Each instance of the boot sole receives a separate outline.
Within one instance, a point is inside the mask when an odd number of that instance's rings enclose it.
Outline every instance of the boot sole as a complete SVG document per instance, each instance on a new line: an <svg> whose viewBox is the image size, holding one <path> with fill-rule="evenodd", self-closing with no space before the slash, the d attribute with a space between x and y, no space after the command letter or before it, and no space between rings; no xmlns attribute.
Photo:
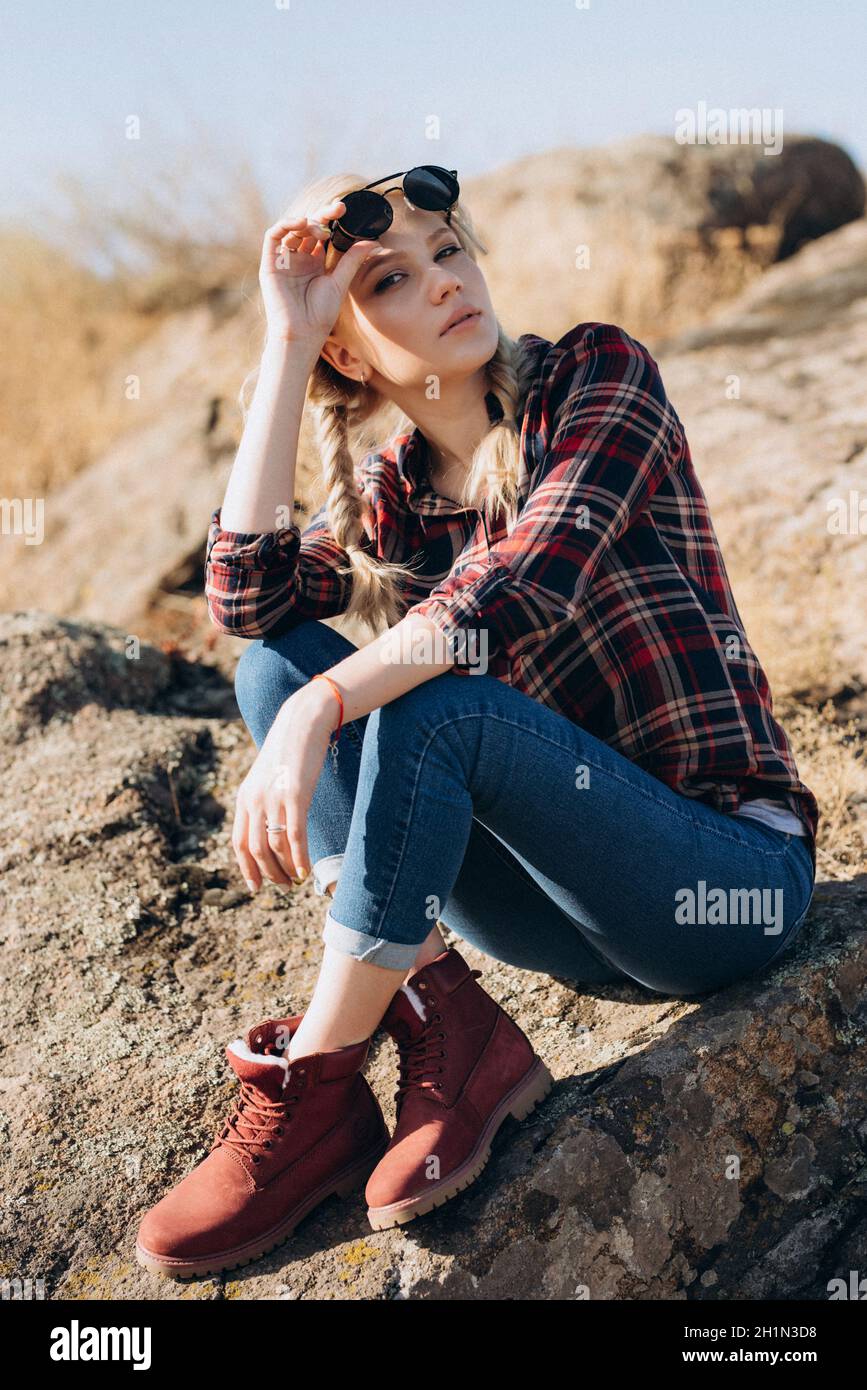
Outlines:
<svg viewBox="0 0 867 1390"><path fill-rule="evenodd" d="M553 1077L543 1061L539 1058L534 1065L507 1095L492 1114L475 1147L464 1163L437 1186L426 1188L424 1193L382 1207L368 1208L368 1220L375 1231L405 1223L442 1205L470 1185L482 1172L490 1157L492 1143L500 1127L510 1114L518 1121L524 1120L547 1095L553 1087Z"/></svg>
<svg viewBox="0 0 867 1390"><path fill-rule="evenodd" d="M249 1265L285 1242L308 1213L333 1194L345 1199L364 1186L389 1145L387 1136L372 1150L323 1184L306 1198L275 1226L252 1241L227 1250L185 1259L157 1254L148 1250L136 1241L135 1252L138 1262L152 1272L176 1279L206 1276Z"/></svg>

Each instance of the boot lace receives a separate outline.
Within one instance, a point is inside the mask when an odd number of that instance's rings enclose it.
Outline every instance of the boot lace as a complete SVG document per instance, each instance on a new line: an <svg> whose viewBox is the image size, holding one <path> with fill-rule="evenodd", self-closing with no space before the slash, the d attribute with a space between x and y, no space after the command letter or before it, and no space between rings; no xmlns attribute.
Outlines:
<svg viewBox="0 0 867 1390"><path fill-rule="evenodd" d="M250 1081L240 1080L240 1093L232 1113L213 1141L212 1151L222 1145L229 1147L236 1146L240 1152L249 1152L255 1146L271 1149L273 1142L272 1136L281 1136L284 1131L279 1121L293 1118L288 1114L288 1107L301 1099L297 1094L280 1101L272 1101ZM247 1137L240 1133L237 1127L241 1121L255 1132ZM252 1153L252 1161L257 1164L261 1162L261 1155ZM264 1052L269 1053L274 1050L269 1046Z"/></svg>
<svg viewBox="0 0 867 1390"><path fill-rule="evenodd" d="M398 1043L399 1069L398 1087L394 1097L398 1114L405 1097L412 1090L420 1091L426 1089L439 1090L443 1087L440 1081L431 1079L431 1073L440 1074L446 1069L441 1065L434 1065L436 1059L447 1057L446 1051L435 1046L446 1039L445 1031L432 1032L434 1025L443 1022L443 1016L437 1012L431 1017L426 1026L415 1038ZM437 1001L435 997L428 995L426 1001L429 1006L436 1006ZM471 975L477 978L483 973L479 970L472 970Z"/></svg>

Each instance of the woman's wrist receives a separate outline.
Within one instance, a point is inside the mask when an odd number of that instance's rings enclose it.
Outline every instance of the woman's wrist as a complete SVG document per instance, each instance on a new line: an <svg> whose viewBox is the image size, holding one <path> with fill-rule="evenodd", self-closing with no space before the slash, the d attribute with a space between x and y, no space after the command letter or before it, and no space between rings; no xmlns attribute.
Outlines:
<svg viewBox="0 0 867 1390"><path fill-rule="evenodd" d="M263 352L263 357L272 359L284 367L295 368L300 373L304 374L306 382L317 362L321 349L309 340L299 340L288 337L280 330L269 326Z"/></svg>
<svg viewBox="0 0 867 1390"><path fill-rule="evenodd" d="M328 681L311 679L290 696L282 708L281 713L291 704L293 722L300 718L309 728L329 736L337 727L340 717L340 709L338 700Z"/></svg>

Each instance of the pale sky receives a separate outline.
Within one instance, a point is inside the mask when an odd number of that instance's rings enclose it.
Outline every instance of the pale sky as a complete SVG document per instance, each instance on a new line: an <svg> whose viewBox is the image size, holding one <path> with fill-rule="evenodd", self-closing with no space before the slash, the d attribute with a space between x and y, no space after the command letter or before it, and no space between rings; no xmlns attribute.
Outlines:
<svg viewBox="0 0 867 1390"><path fill-rule="evenodd" d="M783 108L786 132L818 135L840 142L863 169L867 164L867 5L861 0L727 0L588 0L332 0L4 0L0 49L0 181L2 214L35 222L57 199L57 177L67 173L86 180L98 204L102 190L131 192L203 137L219 159L248 159L275 213L303 178L385 156L383 175L422 161L456 167L466 179L524 155L566 145L594 146L639 133L673 133L676 111L682 107ZM130 115L142 122L139 141L125 137ZM438 121L439 139L429 139L431 117Z"/></svg>

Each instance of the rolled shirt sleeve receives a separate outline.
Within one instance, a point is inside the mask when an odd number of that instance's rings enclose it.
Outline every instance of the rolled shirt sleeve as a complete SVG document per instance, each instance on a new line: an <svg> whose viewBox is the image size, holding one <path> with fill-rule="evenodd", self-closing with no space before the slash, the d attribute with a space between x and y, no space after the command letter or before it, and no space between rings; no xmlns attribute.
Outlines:
<svg viewBox="0 0 867 1390"><path fill-rule="evenodd" d="M321 506L303 532L294 524L265 534L229 531L222 528L219 508L212 513L207 538L204 589L211 622L228 634L249 639L281 635L304 620L334 617L346 610L352 593L348 556L330 531L325 504ZM365 475L361 467L355 471L359 489L363 491Z"/></svg>
<svg viewBox="0 0 867 1390"><path fill-rule="evenodd" d="M551 437L541 461L531 476L527 500L508 536L491 546L486 561L470 563L407 611L428 617L444 635L455 658L455 671L467 674L478 668L477 652L485 647L490 673L506 676L521 655L550 640L564 625L573 622L586 590L607 552L635 522L674 463L683 438L682 424L667 397L656 363L646 348L616 325L599 324L562 338L549 390L553 408Z"/></svg>

